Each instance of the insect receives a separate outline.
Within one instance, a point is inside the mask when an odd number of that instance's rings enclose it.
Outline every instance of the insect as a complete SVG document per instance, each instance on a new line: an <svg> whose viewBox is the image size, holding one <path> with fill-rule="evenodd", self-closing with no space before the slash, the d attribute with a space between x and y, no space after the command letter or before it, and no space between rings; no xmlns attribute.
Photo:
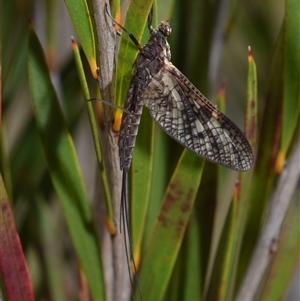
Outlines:
<svg viewBox="0 0 300 301"><path fill-rule="evenodd" d="M170 47L167 40L171 33L171 27L168 22L162 21L157 29L152 28L152 10L148 18L148 27L150 35L149 41L142 47L130 32L120 25L108 14L113 21L124 31L128 34L139 50L133 71L125 102L118 142L119 146L120 168L123 172L123 177L121 203L121 211L123 215L123 227L128 229L127 196L127 174L130 167L137 134L144 105L148 108L152 117L166 133L185 147L199 156L237 171L248 171L253 164L253 155L251 147L241 130L227 117L216 108L171 62L171 56ZM129 235L129 248L132 256L131 244ZM135 272L136 268L133 260ZM128 246L125 246L126 252Z"/></svg>
<svg viewBox="0 0 300 301"><path fill-rule="evenodd" d="M150 111L151 116L166 133L185 147L203 158L230 168L237 171L248 171L253 164L253 155L251 146L241 130L227 117L216 108L174 65L170 62L171 56L170 47L167 40L171 33L171 27L168 22L162 21L157 30L152 27L152 14L150 13L148 19L148 27L150 34L150 39L142 48L134 37L124 28L118 24L129 35L140 51L136 60L125 103L119 135L119 145L120 167L124 172L129 170L143 107L146 106Z"/></svg>

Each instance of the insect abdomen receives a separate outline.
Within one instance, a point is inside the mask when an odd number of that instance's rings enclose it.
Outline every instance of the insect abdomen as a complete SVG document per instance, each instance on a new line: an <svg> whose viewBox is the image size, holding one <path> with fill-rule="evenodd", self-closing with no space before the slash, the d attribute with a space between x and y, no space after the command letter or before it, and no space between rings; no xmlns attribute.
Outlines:
<svg viewBox="0 0 300 301"><path fill-rule="evenodd" d="M128 171L131 163L133 151L135 144L137 134L143 108L143 104L136 104L134 112L128 113L123 113L122 123L119 135L119 145L120 167L121 170Z"/></svg>

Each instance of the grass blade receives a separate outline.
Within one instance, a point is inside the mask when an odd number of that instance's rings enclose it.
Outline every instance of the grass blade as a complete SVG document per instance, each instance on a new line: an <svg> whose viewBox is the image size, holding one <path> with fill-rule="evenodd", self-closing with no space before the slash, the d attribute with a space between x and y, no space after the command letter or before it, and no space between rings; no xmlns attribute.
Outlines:
<svg viewBox="0 0 300 301"><path fill-rule="evenodd" d="M80 262L83 268L89 283L92 297L96 300L104 300L104 293L102 272L100 256L100 252L93 223L91 211L89 206L73 143L69 133L67 129L65 120L60 108L57 97L51 82L43 51L39 41L33 29L31 27L30 32L28 58L28 65L29 79L33 108L39 134L53 185L59 197L71 237Z"/></svg>

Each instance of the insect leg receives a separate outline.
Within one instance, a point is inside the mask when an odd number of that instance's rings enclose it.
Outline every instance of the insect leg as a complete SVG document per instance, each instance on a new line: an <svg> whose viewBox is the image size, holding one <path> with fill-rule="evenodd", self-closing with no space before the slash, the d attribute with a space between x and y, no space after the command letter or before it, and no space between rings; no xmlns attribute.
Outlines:
<svg viewBox="0 0 300 301"><path fill-rule="evenodd" d="M152 28L153 13L153 6L152 6L148 16L148 27L149 31L151 31L150 28Z"/></svg>
<svg viewBox="0 0 300 301"><path fill-rule="evenodd" d="M128 114L130 114L130 111L126 109L123 107L117 105L105 100L98 98L94 98L94 97L87 100L88 101L92 101L96 100L101 102L105 104L110 106L111 107L116 108Z"/></svg>
<svg viewBox="0 0 300 301"><path fill-rule="evenodd" d="M131 33L127 30L120 24L109 14L107 4L106 2L105 6L106 12L108 16L112 19L114 23L118 25L130 38L139 50L142 51L142 47L132 33Z"/></svg>

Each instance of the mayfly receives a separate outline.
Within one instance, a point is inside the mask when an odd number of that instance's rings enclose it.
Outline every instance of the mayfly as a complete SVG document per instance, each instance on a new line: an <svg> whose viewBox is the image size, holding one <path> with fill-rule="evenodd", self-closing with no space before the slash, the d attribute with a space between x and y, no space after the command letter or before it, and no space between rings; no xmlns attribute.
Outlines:
<svg viewBox="0 0 300 301"><path fill-rule="evenodd" d="M253 155L251 146L241 130L227 117L222 113L170 62L171 56L170 47L167 40L171 33L171 25L162 20L157 30L152 27L152 12L148 18L148 27L150 34L150 40L142 47L130 32L113 20L124 31L128 34L140 51L136 59L125 103L119 136L120 169L127 172L130 167L143 106L148 108L152 117L165 132L189 150L206 159L237 171L248 171L253 165Z"/></svg>
<svg viewBox="0 0 300 301"><path fill-rule="evenodd" d="M216 108L171 62L171 56L170 47L167 40L171 33L171 25L162 20L157 30L152 27L152 10L148 17L148 27L150 35L149 41L142 47L132 34L110 17L120 28L128 34L139 50L134 66L133 72L126 98L119 136L119 145L120 167L123 173L121 209L125 214L126 224L128 225L126 209L126 190L127 174L130 167L142 111L144 106L148 108L152 117L165 132L185 147L199 156L237 171L246 171L250 169L253 163L253 154L249 143L240 129L227 117Z"/></svg>
<svg viewBox="0 0 300 301"><path fill-rule="evenodd" d="M127 173L130 167L143 106L148 108L152 117L165 132L185 147L199 156L237 171L248 171L253 165L253 155L251 147L241 130L227 117L216 108L170 61L171 57L170 47L167 39L171 34L171 25L165 21L161 21L157 30L152 27L152 10L148 18L148 27L150 35L149 41L142 47L131 33L118 23L108 14L117 25L128 34L139 50L135 63L132 76L126 98L119 136L119 143L120 169Z"/></svg>

